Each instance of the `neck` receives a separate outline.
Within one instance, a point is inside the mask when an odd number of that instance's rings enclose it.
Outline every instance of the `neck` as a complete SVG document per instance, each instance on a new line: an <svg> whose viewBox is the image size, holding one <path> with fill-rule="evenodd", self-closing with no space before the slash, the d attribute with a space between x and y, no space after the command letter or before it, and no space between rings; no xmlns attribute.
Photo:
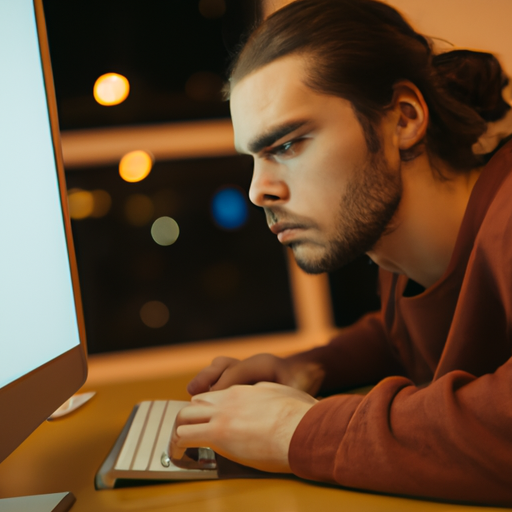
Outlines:
<svg viewBox="0 0 512 512"><path fill-rule="evenodd" d="M401 170L403 185L403 194L399 209L392 222L393 230L381 238L373 250L368 254L373 261L386 270L404 274L428 289L441 278L448 267L473 186L478 178L480 169L475 169L469 172L457 173L442 163L436 167L440 172L433 169L427 156L422 155L413 161L402 163Z"/></svg>

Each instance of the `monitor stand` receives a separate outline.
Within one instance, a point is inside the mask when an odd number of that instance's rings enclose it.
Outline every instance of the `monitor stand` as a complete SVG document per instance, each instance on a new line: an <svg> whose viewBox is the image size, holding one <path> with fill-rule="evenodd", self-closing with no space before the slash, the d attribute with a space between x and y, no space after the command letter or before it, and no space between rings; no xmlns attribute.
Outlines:
<svg viewBox="0 0 512 512"><path fill-rule="evenodd" d="M0 499L0 510L3 512L68 512L75 501L75 498L73 494L69 492L63 492L61 493L29 496L13 498Z"/></svg>

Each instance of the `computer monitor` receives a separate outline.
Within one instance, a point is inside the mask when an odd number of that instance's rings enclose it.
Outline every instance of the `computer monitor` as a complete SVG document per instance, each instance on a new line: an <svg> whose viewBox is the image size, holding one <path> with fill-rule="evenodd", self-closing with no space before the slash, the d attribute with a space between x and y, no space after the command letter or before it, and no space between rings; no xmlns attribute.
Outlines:
<svg viewBox="0 0 512 512"><path fill-rule="evenodd" d="M42 0L0 0L0 178L0 463L85 382L87 372L85 334L67 203L53 83L42 4Z"/></svg>

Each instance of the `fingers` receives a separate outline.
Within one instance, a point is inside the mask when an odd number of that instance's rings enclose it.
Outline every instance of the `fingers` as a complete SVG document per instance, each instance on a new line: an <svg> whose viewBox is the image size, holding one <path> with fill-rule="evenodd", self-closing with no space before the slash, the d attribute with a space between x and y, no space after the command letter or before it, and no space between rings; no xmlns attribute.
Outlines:
<svg viewBox="0 0 512 512"><path fill-rule="evenodd" d="M188 424L201 423L206 423L211 420L212 412L212 407L208 403L197 400L194 399L190 404L181 409L176 417L175 424L177 426Z"/></svg>
<svg viewBox="0 0 512 512"><path fill-rule="evenodd" d="M226 389L237 384L253 384L262 380L271 381L275 380L275 363L280 359L268 354L259 354L242 361L237 359L226 357L218 357L212 361L211 365L200 372L187 386L187 390L192 396L211 390L219 390Z"/></svg>
<svg viewBox="0 0 512 512"><path fill-rule="evenodd" d="M171 460L175 465L179 465L176 462L182 459L185 452L187 448L185 447L179 447L174 440L172 437L171 442L171 443L169 447L169 456Z"/></svg>
<svg viewBox="0 0 512 512"><path fill-rule="evenodd" d="M212 391L194 396L191 402L178 413L175 429L172 436L170 450L171 458L178 467L182 462L186 448L208 447L231 460L263 470L285 472L289 472L288 453L290 442L297 425L306 413L317 401L308 394L281 384L270 382L261 382L254 385L235 385L226 390Z"/></svg>
<svg viewBox="0 0 512 512"><path fill-rule="evenodd" d="M211 365L203 370L189 383L187 390L193 396L206 392L224 390L234 385L245 384L253 384L264 381L280 383L306 392L313 396L317 394L325 377L325 371L320 364L310 362L294 361L292 357L286 360L270 354L258 354L242 361L227 357L219 357L213 360Z"/></svg>
<svg viewBox="0 0 512 512"><path fill-rule="evenodd" d="M226 389L237 384L254 384L263 381L275 381L275 367L273 363L275 357L268 354L260 354L228 366L217 381L211 388L212 391Z"/></svg>
<svg viewBox="0 0 512 512"><path fill-rule="evenodd" d="M171 441L171 451L174 457L174 452L172 452L173 447L180 449L195 447L207 446L209 442L207 441L208 437L209 428L207 423L199 423L201 424L180 425L176 430Z"/></svg>
<svg viewBox="0 0 512 512"><path fill-rule="evenodd" d="M176 418L173 428L170 441L169 452L171 459L175 461L182 459L186 448L193 447L198 447L203 445L202 440L204 437L205 426L209 423L212 413L212 408L208 404L195 399L190 405L181 409ZM201 434L199 438L195 437L198 433Z"/></svg>
<svg viewBox="0 0 512 512"><path fill-rule="evenodd" d="M196 448L209 446L209 442L207 440L208 424L201 423L199 424L193 424L181 425L174 429L169 448L169 453L171 460L176 461L182 459L187 448Z"/></svg>
<svg viewBox="0 0 512 512"><path fill-rule="evenodd" d="M188 393L192 396L209 391L212 386L217 382L219 378L228 367L239 362L237 359L226 357L217 357L212 361L211 365L204 369L188 384L187 389Z"/></svg>

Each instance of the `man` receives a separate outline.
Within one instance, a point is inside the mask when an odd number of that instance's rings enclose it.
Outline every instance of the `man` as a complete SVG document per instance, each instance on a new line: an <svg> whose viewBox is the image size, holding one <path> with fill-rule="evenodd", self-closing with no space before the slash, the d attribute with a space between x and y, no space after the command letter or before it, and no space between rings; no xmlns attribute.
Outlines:
<svg viewBox="0 0 512 512"><path fill-rule="evenodd" d="M219 357L188 385L193 401L178 416L172 449L175 458L187 447L208 446L237 462L267 471L291 472L305 478L376 491L512 506L512 247L506 235L512 227L512 144L506 144L487 165L475 151L481 134L511 113L501 96L506 80L493 56L460 51L433 57L430 45L390 7L371 0L297 0L274 14L252 34L233 67L230 84L231 107L237 150L254 156L254 173L249 195L252 201L265 210L269 227L282 244L290 246L299 265L309 273L329 271L366 252L380 267L381 313L368 315L327 345L286 359L264 354L242 361ZM313 397L368 383L378 384L365 396L339 394L319 401Z"/></svg>

